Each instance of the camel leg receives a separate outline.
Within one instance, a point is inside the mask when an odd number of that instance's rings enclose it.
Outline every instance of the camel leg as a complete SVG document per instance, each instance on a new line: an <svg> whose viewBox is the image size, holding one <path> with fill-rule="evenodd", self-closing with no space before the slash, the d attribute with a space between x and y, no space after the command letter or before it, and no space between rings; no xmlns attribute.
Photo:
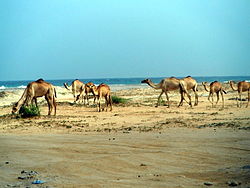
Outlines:
<svg viewBox="0 0 250 188"><path fill-rule="evenodd" d="M101 104L100 97L98 97L98 112L101 112Z"/></svg>
<svg viewBox="0 0 250 188"><path fill-rule="evenodd" d="M52 108L52 104L51 101L52 103L51 99L52 101L51 97L47 96L45 96L46 102L47 100L48 108L48 115L51 115Z"/></svg>
<svg viewBox="0 0 250 188"><path fill-rule="evenodd" d="M110 106L110 111L112 111L112 98L110 94L108 97L108 103Z"/></svg>
<svg viewBox="0 0 250 188"><path fill-rule="evenodd" d="M33 98L32 103L33 106L35 102L36 107L38 107L37 100L37 98Z"/></svg>
<svg viewBox="0 0 250 188"><path fill-rule="evenodd" d="M210 98L211 98L212 93L210 92L208 97L208 101L212 104L213 107L213 104Z"/></svg>
<svg viewBox="0 0 250 188"><path fill-rule="evenodd" d="M212 107L214 107L213 102L215 101L213 99L214 97L212 92L211 91L208 97L208 99L212 105Z"/></svg>
<svg viewBox="0 0 250 188"><path fill-rule="evenodd" d="M160 102L160 99L163 93L164 93L163 89L160 95L159 95L157 103L155 107L158 107Z"/></svg>
<svg viewBox="0 0 250 188"><path fill-rule="evenodd" d="M216 93L217 97L216 106L219 100L219 92Z"/></svg>
<svg viewBox="0 0 250 188"><path fill-rule="evenodd" d="M179 107L183 105L183 100L185 99L184 96L184 92L180 90L181 98L180 102L178 106Z"/></svg>
<svg viewBox="0 0 250 188"><path fill-rule="evenodd" d="M192 107L191 96L190 94L186 93L189 99L189 103L190 107Z"/></svg>
<svg viewBox="0 0 250 188"><path fill-rule="evenodd" d="M222 108L224 108L224 100L223 91L221 89L220 94L221 92L222 102Z"/></svg>
<svg viewBox="0 0 250 188"><path fill-rule="evenodd" d="M240 107L241 107L242 99L242 94L240 90L239 95L239 100L236 101L238 101L237 106Z"/></svg>
<svg viewBox="0 0 250 188"><path fill-rule="evenodd" d="M105 96L105 100L106 110L105 110L107 113L109 103L108 98L108 96Z"/></svg>
<svg viewBox="0 0 250 188"><path fill-rule="evenodd" d="M170 107L170 103L168 93L165 91L166 98L168 103L168 109Z"/></svg>
<svg viewBox="0 0 250 188"><path fill-rule="evenodd" d="M198 96L197 89L196 86L193 90L195 95L195 102L194 106L197 106L198 104Z"/></svg>
<svg viewBox="0 0 250 188"><path fill-rule="evenodd" d="M183 101L185 100L190 106L191 99L191 96L186 92L180 91L181 96L181 100L178 106L179 107L183 105ZM190 101L188 102L185 97L185 93L186 93ZM192 105L191 104L191 106L192 106Z"/></svg>

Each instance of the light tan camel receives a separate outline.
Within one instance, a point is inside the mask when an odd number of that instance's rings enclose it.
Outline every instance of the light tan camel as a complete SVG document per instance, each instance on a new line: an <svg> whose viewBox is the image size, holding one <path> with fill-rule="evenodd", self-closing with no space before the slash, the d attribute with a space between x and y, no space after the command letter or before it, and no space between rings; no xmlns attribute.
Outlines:
<svg viewBox="0 0 250 188"><path fill-rule="evenodd" d="M224 109L224 100L223 91L226 95L226 91L222 88L222 84L220 82L216 81L215 81L211 83L210 82L209 89L208 88L206 84L208 83L206 82L202 82L202 84L207 92L209 92L208 100L211 102L213 108L214 106L214 101L213 96L215 92L217 96L217 98L216 104L218 103L219 99L219 94L221 94L222 100L222 106ZM211 100L210 101L210 96L213 99Z"/></svg>
<svg viewBox="0 0 250 188"><path fill-rule="evenodd" d="M239 98L239 100L237 96L237 107L241 107L242 103L241 105L242 101L242 92L244 92L248 91L248 101L246 107L247 108L249 104L250 98L250 83L245 81L238 82L237 87L237 88L234 87L233 82L234 81L229 81L231 87L234 91L238 91Z"/></svg>
<svg viewBox="0 0 250 188"><path fill-rule="evenodd" d="M170 103L168 93L170 91L179 90L181 94L181 100L178 106L178 107L182 105L183 105L183 100L185 100L184 94L188 94L187 95L189 99L188 105L192 106L191 100L191 96L189 95L188 90L192 89L195 93L195 105L198 105L197 85L197 82L191 77L189 76L182 79L178 79L174 77L164 78L166 79L161 80L161 82L157 84L155 84L149 79L142 80L141 83L146 83L150 86L155 89L161 89L162 91L159 96L158 99L156 106L156 108L159 104L160 99L163 93L165 93L167 99L168 105L168 107L170 107Z"/></svg>
<svg viewBox="0 0 250 188"><path fill-rule="evenodd" d="M39 80L29 83L26 88L22 96L17 103L13 106L12 111L12 113L15 113L20 110L21 106L26 105L28 106L34 100L37 106L37 101L35 100L39 97L45 96L45 98L48 104L48 115L50 115L52 111L53 107L54 109L54 115L56 115L56 102L55 97L56 99L56 93L55 89L52 84L46 82L42 79L39 79Z"/></svg>
<svg viewBox="0 0 250 188"><path fill-rule="evenodd" d="M77 95L76 101L78 101L82 96L84 99L84 104L85 106L87 100L87 105L89 105L89 94L92 93L94 98L94 104L96 100L96 97L94 93L92 92L91 91L91 87L94 87L95 85L94 83L90 82L89 82L85 84L84 89L83 91L82 89L79 95Z"/></svg>
<svg viewBox="0 0 250 188"><path fill-rule="evenodd" d="M101 99L104 98L105 98L106 108L106 112L108 108L109 105L110 107L110 111L112 111L112 104L111 91L109 86L105 84L101 83L98 87L94 86L96 85L90 86L91 93L92 91L96 97L97 95L98 105L98 111L101 112Z"/></svg>
<svg viewBox="0 0 250 188"><path fill-rule="evenodd" d="M77 94L79 94L84 91L84 88L85 84L79 80L78 79L74 80L70 86L69 87L67 83L64 83L65 88L69 90L72 90L72 93L74 97L74 101L76 104L77 98ZM83 99L82 97L82 101L83 103Z"/></svg>
<svg viewBox="0 0 250 188"><path fill-rule="evenodd" d="M198 89L198 85L196 80L190 76L187 76L187 77L180 79L181 90L184 90L181 93L181 95L183 95L181 98L180 106L182 106L184 98L184 94L187 94L188 97L190 102L189 101L190 106L192 106L191 99L191 97L188 92L189 90L193 90L193 91L195 95L195 101L194 106L197 106L198 104L198 92L197 94Z"/></svg>

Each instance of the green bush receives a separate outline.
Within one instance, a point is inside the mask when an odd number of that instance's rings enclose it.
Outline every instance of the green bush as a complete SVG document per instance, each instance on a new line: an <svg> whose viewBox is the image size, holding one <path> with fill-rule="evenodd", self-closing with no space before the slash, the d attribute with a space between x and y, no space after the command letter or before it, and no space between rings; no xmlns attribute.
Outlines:
<svg viewBox="0 0 250 188"><path fill-rule="evenodd" d="M120 97L114 96L112 96L112 102L115 104L126 104L129 100L130 99L125 99Z"/></svg>
<svg viewBox="0 0 250 188"><path fill-rule="evenodd" d="M40 109L34 105L31 105L27 106L22 106L19 111L19 115L20 114L22 118L26 118L30 117L39 116L40 114Z"/></svg>

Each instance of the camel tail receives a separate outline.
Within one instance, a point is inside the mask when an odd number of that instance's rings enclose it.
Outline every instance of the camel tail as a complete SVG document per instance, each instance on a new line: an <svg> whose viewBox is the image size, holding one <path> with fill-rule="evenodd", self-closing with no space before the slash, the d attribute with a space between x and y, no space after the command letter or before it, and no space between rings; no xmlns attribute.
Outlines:
<svg viewBox="0 0 250 188"><path fill-rule="evenodd" d="M67 83L64 83L65 88L69 90L70 90L70 85L69 87Z"/></svg>
<svg viewBox="0 0 250 188"><path fill-rule="evenodd" d="M54 94L55 98L57 98L56 89L54 87Z"/></svg>
<svg viewBox="0 0 250 188"><path fill-rule="evenodd" d="M54 111L54 115L56 115L56 105L57 107L55 96L56 98L56 92L54 97L53 95L53 99Z"/></svg>

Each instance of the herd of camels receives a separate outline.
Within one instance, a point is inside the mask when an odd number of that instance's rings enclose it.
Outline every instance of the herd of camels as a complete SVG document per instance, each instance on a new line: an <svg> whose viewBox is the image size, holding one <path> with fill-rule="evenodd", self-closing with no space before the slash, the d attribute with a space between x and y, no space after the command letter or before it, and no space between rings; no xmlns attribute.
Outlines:
<svg viewBox="0 0 250 188"><path fill-rule="evenodd" d="M194 106L198 105L197 81L190 76L187 77L180 79L173 77L163 79L160 83L156 84L149 79L142 80L141 83L145 83L152 87L152 88L161 90L156 106L159 106L160 99L163 93L165 93L167 100L167 104L170 108L170 103L168 93L169 91L178 90L180 91L181 99L178 107L183 105L184 99L192 107L191 97L189 93L189 89L193 91L195 95L195 101ZM41 79L35 81L28 84L23 94L17 103L15 103L12 109L12 113L18 112L23 104L27 106L34 102L37 107L37 98L45 96L48 106L48 115L51 115L53 108L54 110L54 115L56 115L56 91L53 85ZM69 87L67 83L64 83L65 88L72 91L74 98L74 102L77 102L79 100L84 100L84 104L89 104L89 94L91 93L94 97L94 102L97 100L98 105L97 106L99 112L105 109L101 109L101 99L105 98L106 110L110 107L110 111L112 111L112 104L111 91L109 86L103 83L98 86L96 86L91 82L85 84L76 78ZM207 88L207 82L201 82L207 92L209 92L208 100L210 101L213 108L214 104L214 100L213 97L216 93L217 97L216 105L218 103L220 94L222 98L222 104L224 108L224 100L223 93L227 93L223 88L221 83L217 81L213 81ZM248 101L246 106L247 108L250 100L250 83L246 81L239 81L236 88L231 80L229 81L230 85L233 90L238 92L239 98L237 98L237 107L241 107L242 96L242 92L248 92ZM188 102L185 98L186 94L188 98Z"/></svg>

